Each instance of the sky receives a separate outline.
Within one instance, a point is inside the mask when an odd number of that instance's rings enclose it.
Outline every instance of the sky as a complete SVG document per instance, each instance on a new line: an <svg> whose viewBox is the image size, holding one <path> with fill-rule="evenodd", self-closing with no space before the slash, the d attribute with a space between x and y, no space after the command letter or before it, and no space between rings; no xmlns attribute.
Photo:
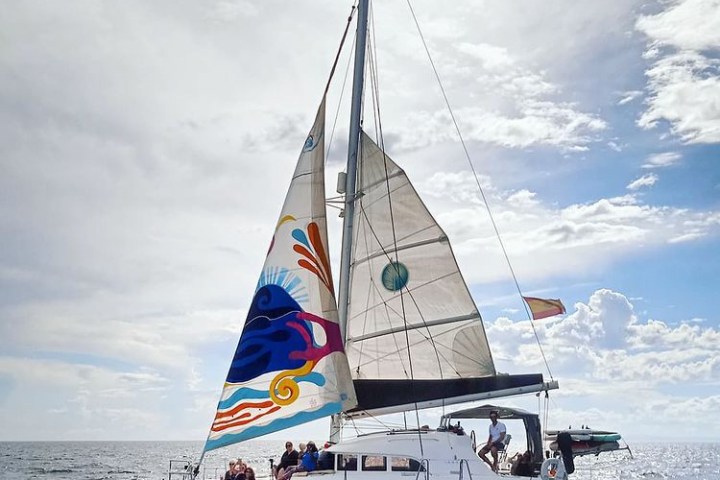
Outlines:
<svg viewBox="0 0 720 480"><path fill-rule="evenodd" d="M312 123L352 3L333 1L42 1L4 2L0 26L0 440L204 440L300 148ZM548 428L585 424L621 432L628 441L716 441L720 426L720 319L715 308L720 267L720 8L718 0L484 1L412 2L524 295L563 299L568 314L534 323L553 377L561 386L551 394ZM386 150L403 168L451 240L462 271L481 312L498 372L548 374L437 84L405 1L375 1L373 27L381 114ZM347 146L348 82L342 90L349 54L343 53L328 99L328 196L332 196ZM331 250L337 273L340 219L329 209ZM328 422L317 422L282 435L324 437ZM537 398L506 398L503 403L537 411ZM436 410L422 413L422 423L437 424Z"/></svg>

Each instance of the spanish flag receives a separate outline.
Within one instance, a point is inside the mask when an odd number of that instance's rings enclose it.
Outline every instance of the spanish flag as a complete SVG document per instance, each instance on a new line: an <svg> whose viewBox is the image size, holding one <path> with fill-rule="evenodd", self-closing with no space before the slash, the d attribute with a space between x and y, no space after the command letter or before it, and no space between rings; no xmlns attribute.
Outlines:
<svg viewBox="0 0 720 480"><path fill-rule="evenodd" d="M534 320L537 320L557 315L566 313L566 309L559 299L544 299L532 297L523 297L530 309Z"/></svg>

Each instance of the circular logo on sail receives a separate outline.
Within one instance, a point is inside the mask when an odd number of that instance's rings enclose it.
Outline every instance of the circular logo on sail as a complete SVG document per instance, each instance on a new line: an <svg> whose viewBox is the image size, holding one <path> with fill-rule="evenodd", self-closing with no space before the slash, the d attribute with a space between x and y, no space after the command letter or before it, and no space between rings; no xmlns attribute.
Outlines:
<svg viewBox="0 0 720 480"><path fill-rule="evenodd" d="M390 291L397 291L403 288L407 283L409 276L408 268L403 264L399 262L391 262L384 267L381 276L382 283L385 288Z"/></svg>

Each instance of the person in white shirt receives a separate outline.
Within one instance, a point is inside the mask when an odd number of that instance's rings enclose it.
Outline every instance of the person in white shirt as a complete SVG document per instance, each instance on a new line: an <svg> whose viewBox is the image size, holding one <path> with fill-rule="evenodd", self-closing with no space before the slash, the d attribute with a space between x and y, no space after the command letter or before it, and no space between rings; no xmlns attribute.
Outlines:
<svg viewBox="0 0 720 480"><path fill-rule="evenodd" d="M496 473L498 469L498 451L504 449L504 441L506 434L506 428L504 424L498 421L498 412L494 410L490 412L489 417L491 421L489 428L489 434L487 442L478 452L478 456L490 466ZM493 458L492 462L485 456L489 451Z"/></svg>

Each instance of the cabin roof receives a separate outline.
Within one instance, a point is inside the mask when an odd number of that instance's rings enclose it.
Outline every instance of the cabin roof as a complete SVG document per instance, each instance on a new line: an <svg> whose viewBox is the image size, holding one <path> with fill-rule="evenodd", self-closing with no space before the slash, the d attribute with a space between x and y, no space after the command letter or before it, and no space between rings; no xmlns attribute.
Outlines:
<svg viewBox="0 0 720 480"><path fill-rule="evenodd" d="M530 417L538 417L538 415L521 409L486 404L482 406L471 408L450 413L447 414L442 417L443 422L452 419L487 419L491 411L498 411L498 419L524 419Z"/></svg>
<svg viewBox="0 0 720 480"><path fill-rule="evenodd" d="M427 458L452 458L457 454L458 458L467 456L459 453L474 454L470 446L471 444L468 436L445 431L429 430L405 430L376 433L360 436L352 439L344 440L339 444L331 446L326 450L333 453L344 454L396 456L405 456L418 459Z"/></svg>

